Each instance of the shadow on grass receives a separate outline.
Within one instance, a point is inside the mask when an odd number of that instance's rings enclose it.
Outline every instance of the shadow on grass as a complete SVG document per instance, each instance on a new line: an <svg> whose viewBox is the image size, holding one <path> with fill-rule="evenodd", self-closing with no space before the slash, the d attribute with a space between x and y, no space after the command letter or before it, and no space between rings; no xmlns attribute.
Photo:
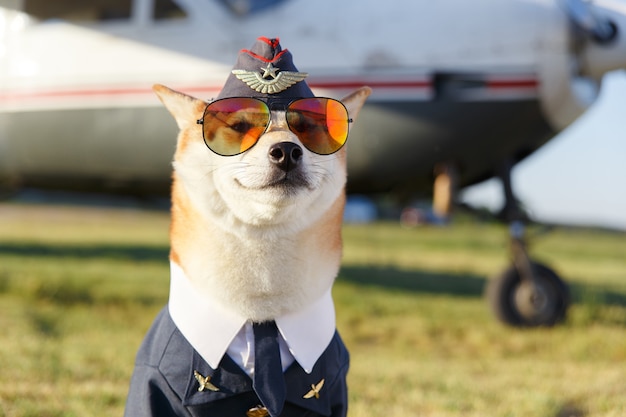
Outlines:
<svg viewBox="0 0 626 417"><path fill-rule="evenodd" d="M339 275L340 280L366 286L371 286L395 290L434 294L441 294L468 297L482 297L488 280L483 276L466 273L453 274L428 271L398 269L392 266L383 267L361 266L343 266ZM17 256L26 258L33 257L124 260L141 261L152 261L168 264L169 246L126 245L121 244L113 245L65 245L59 244L49 245L38 243L5 243L0 243L0 255ZM591 284L569 283L573 303L580 304L626 306L626 292Z"/></svg>
<svg viewBox="0 0 626 417"><path fill-rule="evenodd" d="M73 258L97 258L123 260L148 261L161 261L165 263L169 262L168 258L169 252L169 247L163 246L156 246L152 247L139 245L64 245L58 244L50 245L35 243L29 243L25 244L21 243L0 243L0 255L27 257Z"/></svg>
<svg viewBox="0 0 626 417"><path fill-rule="evenodd" d="M577 283L575 284L569 283L572 302L578 304L599 305L603 305L626 306L626 288L623 293L618 290L608 288L597 285L586 285Z"/></svg>
<svg viewBox="0 0 626 417"><path fill-rule="evenodd" d="M144 281L138 281L134 284L120 288L110 285L106 289L106 273L115 274L116 265L121 265L125 262L155 262L167 265L169 248L165 246L129 245L118 244L80 245L65 245L59 244L49 245L37 243L10 243L2 242L0 246L0 258L18 257L20 264L36 263L40 265L61 264L68 261L77 262L93 260L100 261L109 266L100 272L83 275L78 268L67 275L59 276L55 273L48 274L46 268L36 269L28 275L28 279L23 279L19 269L10 269L3 271L0 264L0 294L11 294L35 301L45 301L64 306L101 304L118 306L127 305L140 305L145 306L163 303L166 298L166 282L164 291L146 290ZM33 326L43 334L54 336L54 329L45 317L32 315ZM131 282L136 278L129 274L126 281Z"/></svg>
<svg viewBox="0 0 626 417"><path fill-rule="evenodd" d="M378 287L388 289L420 293L449 295L467 297L483 297L485 287L488 281L486 277L465 273L454 274L415 270L403 270L392 267L366 267L344 266L340 271L339 280L366 286ZM626 306L626 290L622 292L618 290L594 285L566 282L570 287L572 303L576 304L614 306Z"/></svg>
<svg viewBox="0 0 626 417"><path fill-rule="evenodd" d="M487 281L484 277L471 274L462 274L440 273L429 271L403 270L392 267L364 267L346 266L341 269L339 276L340 280L357 284L396 290L435 294L443 294L468 297L482 297L484 287Z"/></svg>

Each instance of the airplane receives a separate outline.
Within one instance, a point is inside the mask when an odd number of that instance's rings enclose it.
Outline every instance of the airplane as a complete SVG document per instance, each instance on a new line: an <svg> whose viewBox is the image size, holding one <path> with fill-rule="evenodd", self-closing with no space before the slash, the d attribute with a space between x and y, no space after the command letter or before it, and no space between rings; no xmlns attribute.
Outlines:
<svg viewBox="0 0 626 417"><path fill-rule="evenodd" d="M5 189L30 187L167 194L177 129L150 89L155 82L209 100L218 94L240 49L249 47L258 36L279 37L282 45L291 50L298 68L309 73L307 80L317 95L339 98L359 86L369 85L374 91L350 136L348 193L390 193L404 199L432 193L434 210L442 216L449 215L459 189L495 176L502 180L506 202L500 216L511 225L512 265L488 284L487 297L496 317L512 326L551 326L564 320L569 302L568 286L548 267L531 259L526 248L525 218L511 187L510 169L577 119L596 100L604 73L626 67L626 2L622 0L446 0L432 1L238 0L0 0L0 184Z"/></svg>

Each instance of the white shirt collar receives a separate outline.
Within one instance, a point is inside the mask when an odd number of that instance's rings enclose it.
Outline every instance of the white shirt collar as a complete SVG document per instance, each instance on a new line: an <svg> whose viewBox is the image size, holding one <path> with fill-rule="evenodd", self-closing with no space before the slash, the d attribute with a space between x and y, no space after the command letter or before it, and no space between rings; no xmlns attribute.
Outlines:
<svg viewBox="0 0 626 417"><path fill-rule="evenodd" d="M212 368L217 369L222 358L235 338L248 320L233 312L211 303L196 291L180 266L172 262L170 287L169 310L171 317L183 335L200 355ZM330 289L324 295L301 311L275 318L278 329L290 352L303 369L309 373L334 336L336 326L334 306Z"/></svg>

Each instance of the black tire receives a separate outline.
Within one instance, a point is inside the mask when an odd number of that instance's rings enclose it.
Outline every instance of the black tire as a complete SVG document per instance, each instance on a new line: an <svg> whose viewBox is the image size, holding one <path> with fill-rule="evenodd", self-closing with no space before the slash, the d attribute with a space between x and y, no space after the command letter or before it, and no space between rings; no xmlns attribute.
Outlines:
<svg viewBox="0 0 626 417"><path fill-rule="evenodd" d="M535 278L522 280L519 273L515 267L511 266L488 283L486 295L491 308L498 319L508 325L520 327L545 326L553 326L562 322L565 318L570 299L568 287L553 270L539 263L531 262Z"/></svg>

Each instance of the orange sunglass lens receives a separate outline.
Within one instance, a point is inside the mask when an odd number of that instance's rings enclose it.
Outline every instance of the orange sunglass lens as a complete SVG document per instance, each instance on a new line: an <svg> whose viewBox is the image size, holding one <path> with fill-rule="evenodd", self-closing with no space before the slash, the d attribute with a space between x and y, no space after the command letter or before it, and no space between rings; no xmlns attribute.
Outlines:
<svg viewBox="0 0 626 417"><path fill-rule="evenodd" d="M206 145L214 152L220 155L229 156L240 154L254 146L267 127L270 119L269 109L265 103L259 100L250 98L227 98L212 102L206 107L203 118L203 135Z"/></svg>
<svg viewBox="0 0 626 417"><path fill-rule="evenodd" d="M287 110L287 121L290 128L299 138L305 147L314 153L323 154L331 154L337 151L345 144L348 134L348 113L344 105L338 101L326 98L307 98L298 100L290 104Z"/></svg>

